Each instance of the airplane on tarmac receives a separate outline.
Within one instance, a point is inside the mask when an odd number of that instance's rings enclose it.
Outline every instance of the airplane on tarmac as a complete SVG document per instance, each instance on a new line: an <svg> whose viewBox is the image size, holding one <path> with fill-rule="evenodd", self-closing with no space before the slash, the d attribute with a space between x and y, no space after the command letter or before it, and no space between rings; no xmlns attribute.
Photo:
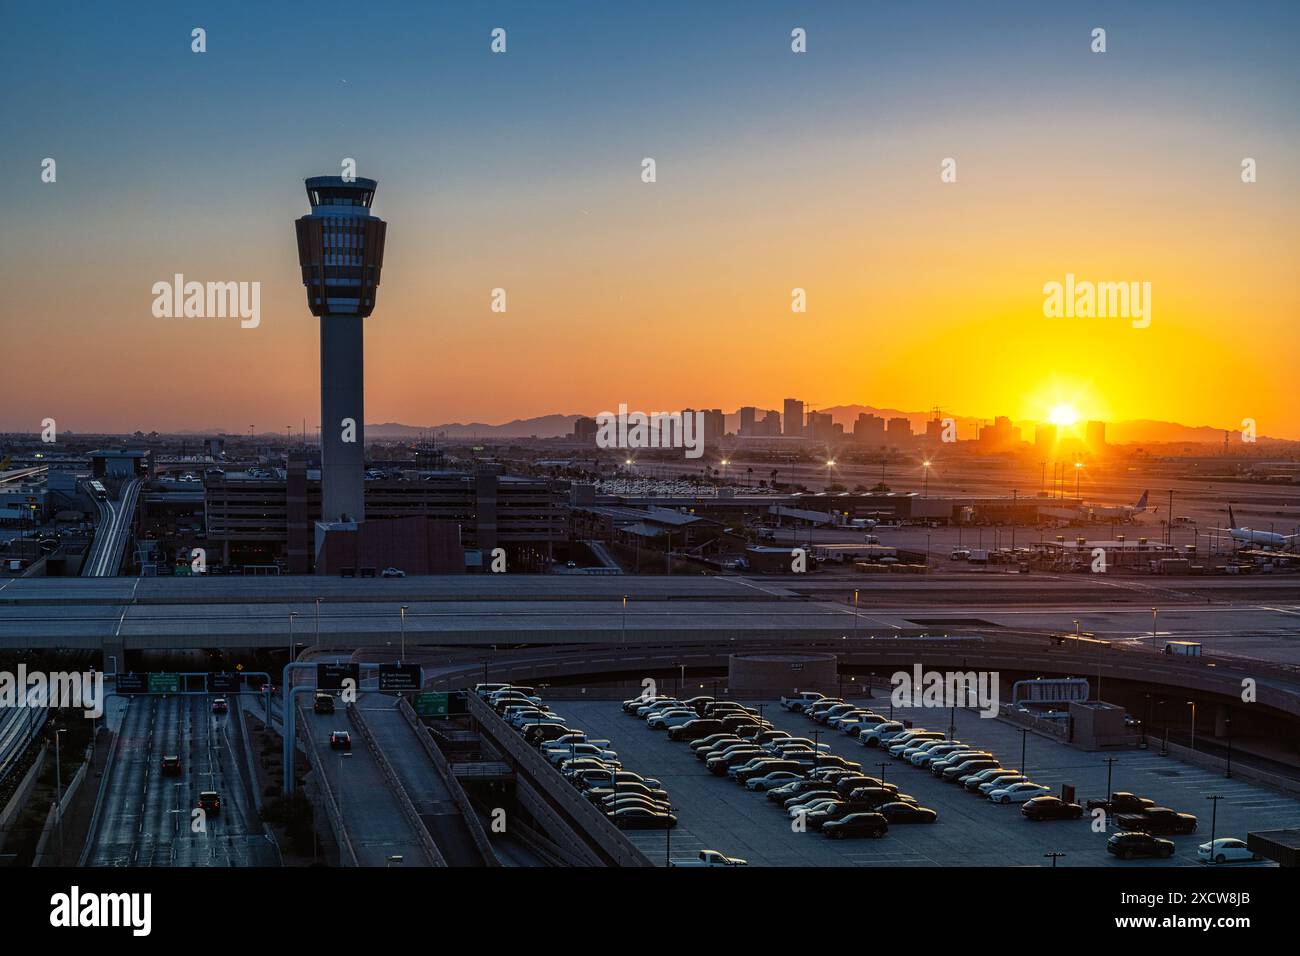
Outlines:
<svg viewBox="0 0 1300 956"><path fill-rule="evenodd" d="M1255 546L1285 550L1291 550L1291 543L1300 538L1300 534L1285 535L1272 532L1253 529L1242 526L1238 526L1230 504L1228 507L1229 523L1231 527L1213 529L1228 533L1233 541L1238 545Z"/></svg>
<svg viewBox="0 0 1300 956"><path fill-rule="evenodd" d="M1045 516L1070 521L1107 521L1111 520L1132 521L1135 517L1148 511L1148 502L1149 492L1145 490L1134 505L1109 506L1086 503L1077 508L1040 508L1040 513ZM1152 514L1157 510L1151 507Z"/></svg>

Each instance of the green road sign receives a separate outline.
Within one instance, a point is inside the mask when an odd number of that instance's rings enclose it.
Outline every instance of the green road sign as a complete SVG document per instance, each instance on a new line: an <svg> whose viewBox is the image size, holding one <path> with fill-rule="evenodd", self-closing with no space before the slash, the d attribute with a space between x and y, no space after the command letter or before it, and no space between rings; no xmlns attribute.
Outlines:
<svg viewBox="0 0 1300 956"><path fill-rule="evenodd" d="M178 674L172 673L149 673L148 678L149 693L178 693L180 689L180 678Z"/></svg>
<svg viewBox="0 0 1300 956"><path fill-rule="evenodd" d="M415 709L418 716L433 717L448 716L448 694L444 692L426 692L417 695Z"/></svg>

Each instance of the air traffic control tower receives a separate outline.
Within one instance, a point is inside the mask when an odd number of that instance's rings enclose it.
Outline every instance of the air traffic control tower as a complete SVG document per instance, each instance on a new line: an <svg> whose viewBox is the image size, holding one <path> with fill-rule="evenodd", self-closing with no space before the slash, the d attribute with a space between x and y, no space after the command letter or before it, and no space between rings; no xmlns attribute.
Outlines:
<svg viewBox="0 0 1300 956"><path fill-rule="evenodd" d="M363 321L374 310L383 259L386 223L369 212L378 183L373 179L319 176L304 181L312 211L296 221L298 251L309 308L320 320L322 520L325 524L358 523L364 520L364 376Z"/></svg>

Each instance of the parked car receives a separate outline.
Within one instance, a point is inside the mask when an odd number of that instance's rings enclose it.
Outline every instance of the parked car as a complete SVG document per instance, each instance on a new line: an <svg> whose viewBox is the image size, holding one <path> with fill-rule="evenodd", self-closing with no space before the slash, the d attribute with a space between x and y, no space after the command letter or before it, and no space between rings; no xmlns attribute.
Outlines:
<svg viewBox="0 0 1300 956"><path fill-rule="evenodd" d="M669 740L687 740L694 741L708 736L728 733L724 728L723 722L717 719L696 717L695 719L670 727L667 735Z"/></svg>
<svg viewBox="0 0 1300 956"><path fill-rule="evenodd" d="M839 839L855 837L883 837L887 832L889 824L885 816L875 812L855 812L835 820L827 821L822 828L823 834L830 838Z"/></svg>
<svg viewBox="0 0 1300 956"><path fill-rule="evenodd" d="M1085 802L1087 810L1102 809L1107 813L1140 812L1156 805L1153 800L1135 795L1129 792L1113 792L1109 799L1091 799Z"/></svg>
<svg viewBox="0 0 1300 956"><path fill-rule="evenodd" d="M744 782L747 789L756 792L767 792L785 784L801 780L803 776L799 772L787 770L775 770L759 776L753 776Z"/></svg>
<svg viewBox="0 0 1300 956"><path fill-rule="evenodd" d="M696 859L669 859L669 865L673 867L727 867L746 866L748 861L738 858L728 857L715 850L707 849L701 849Z"/></svg>
<svg viewBox="0 0 1300 956"><path fill-rule="evenodd" d="M954 762L944 769L940 775L942 779L948 782L956 782L963 777L985 769L993 769L998 767L1000 762L995 758L990 756L970 758L959 762Z"/></svg>
<svg viewBox="0 0 1300 956"><path fill-rule="evenodd" d="M898 801L880 805L876 811L886 818L890 824L933 823L937 821L938 815L937 811L911 803Z"/></svg>
<svg viewBox="0 0 1300 956"><path fill-rule="evenodd" d="M1107 840L1107 851L1122 859L1128 859L1141 857L1154 858L1171 858L1175 851L1175 844L1171 841L1154 837L1146 832L1117 832Z"/></svg>
<svg viewBox="0 0 1300 956"><path fill-rule="evenodd" d="M1020 812L1026 819L1039 821L1043 820L1080 819L1083 813L1083 808L1077 803L1066 802L1054 796L1048 795L1041 795L1031 798L1022 804Z"/></svg>
<svg viewBox="0 0 1300 956"><path fill-rule="evenodd" d="M904 732L906 728L900 721L888 721L868 729L863 729L858 736L859 742L866 747L877 747L894 736Z"/></svg>
<svg viewBox="0 0 1300 956"><path fill-rule="evenodd" d="M1181 813L1165 807L1151 807L1140 813L1118 814L1116 818L1116 824L1121 830L1139 831L1155 834L1188 834L1194 832L1197 826L1197 819L1193 814Z"/></svg>
<svg viewBox="0 0 1300 956"><path fill-rule="evenodd" d="M781 706L787 710L798 712L802 712L804 708L824 697L821 693L810 691L804 691L791 696L781 696L780 701Z"/></svg>
<svg viewBox="0 0 1300 956"><path fill-rule="evenodd" d="M936 743L932 746L922 746L908 759L914 766L923 767L929 767L933 761L942 759L951 754L969 749L969 746L958 741L943 743Z"/></svg>
<svg viewBox="0 0 1300 956"><path fill-rule="evenodd" d="M1259 855L1250 850L1245 842L1237 838L1225 837L1198 846L1198 858L1206 863L1212 861L1217 864L1236 862L1256 861L1260 859Z"/></svg>
<svg viewBox="0 0 1300 956"><path fill-rule="evenodd" d="M1035 796L1050 795L1050 788L1027 781L1022 781L1003 788L990 791L988 799L992 802L1002 804L1008 804L1014 801L1022 803Z"/></svg>
<svg viewBox="0 0 1300 956"><path fill-rule="evenodd" d="M623 807L611 813L610 818L619 829L659 829L672 828L677 825L678 819L675 815L669 812L659 812L646 807Z"/></svg>
<svg viewBox="0 0 1300 956"><path fill-rule="evenodd" d="M1017 771L999 766L991 768L987 768L959 778L958 782L965 789L973 793L979 793L982 785L1003 780L1008 784L1021 781L1011 778L1020 776ZM990 786L989 790L997 788Z"/></svg>

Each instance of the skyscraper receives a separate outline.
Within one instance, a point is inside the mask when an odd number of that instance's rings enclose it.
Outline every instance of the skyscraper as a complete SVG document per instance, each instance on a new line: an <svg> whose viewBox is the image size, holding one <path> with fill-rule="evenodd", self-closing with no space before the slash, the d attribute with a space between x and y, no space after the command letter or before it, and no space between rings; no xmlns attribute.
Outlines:
<svg viewBox="0 0 1300 956"><path fill-rule="evenodd" d="M786 398L784 402L784 436L802 436L804 432L804 403L800 400Z"/></svg>
<svg viewBox="0 0 1300 956"><path fill-rule="evenodd" d="M305 184L312 212L296 221L299 258L310 311L320 319L322 521L364 521L364 402L363 321L374 309L384 250L386 223L369 212L378 183L372 179L325 176L308 178Z"/></svg>

